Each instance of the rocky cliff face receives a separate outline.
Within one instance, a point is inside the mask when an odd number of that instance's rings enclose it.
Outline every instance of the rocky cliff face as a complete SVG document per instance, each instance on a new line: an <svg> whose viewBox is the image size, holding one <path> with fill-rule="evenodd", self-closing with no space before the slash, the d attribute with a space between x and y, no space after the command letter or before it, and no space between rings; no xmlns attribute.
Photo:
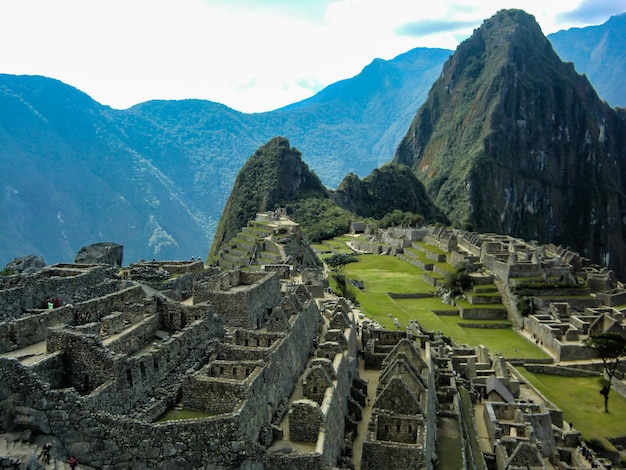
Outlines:
<svg viewBox="0 0 626 470"><path fill-rule="evenodd" d="M623 277L626 272L624 214L626 210L624 195L626 124L623 112L612 109L600 99L586 78L577 74L571 63L563 63L554 52L533 17L519 10L503 10L489 19L464 42L447 62L394 156L394 161L409 165L424 184L434 201L454 223L484 232L490 231L569 246L595 261L605 263Z"/></svg>

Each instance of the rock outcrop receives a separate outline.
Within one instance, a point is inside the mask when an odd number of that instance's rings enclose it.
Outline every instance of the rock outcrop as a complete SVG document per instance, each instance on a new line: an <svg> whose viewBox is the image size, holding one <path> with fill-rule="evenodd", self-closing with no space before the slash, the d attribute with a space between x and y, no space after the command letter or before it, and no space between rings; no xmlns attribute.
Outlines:
<svg viewBox="0 0 626 470"><path fill-rule="evenodd" d="M76 256L74 262L80 264L107 264L118 267L122 267L123 255L123 246L118 244L107 242L101 242L82 247Z"/></svg>
<svg viewBox="0 0 626 470"><path fill-rule="evenodd" d="M27 255L27 256L16 258L5 266L5 271L29 274L37 271L46 266L44 259L40 256L32 255Z"/></svg>

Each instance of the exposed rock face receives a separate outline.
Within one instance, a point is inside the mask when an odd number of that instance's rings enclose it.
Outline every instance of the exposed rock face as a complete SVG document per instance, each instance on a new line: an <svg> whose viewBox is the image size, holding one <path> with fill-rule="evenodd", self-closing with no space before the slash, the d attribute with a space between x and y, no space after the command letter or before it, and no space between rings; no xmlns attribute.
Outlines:
<svg viewBox="0 0 626 470"><path fill-rule="evenodd" d="M113 266L121 267L123 259L123 246L114 243L106 242L102 242L82 247L76 256L74 262L81 264L109 264Z"/></svg>
<svg viewBox="0 0 626 470"><path fill-rule="evenodd" d="M32 255L28 255L20 258L16 258L5 266L5 270L11 271L19 273L33 273L46 266L45 262L41 256Z"/></svg>
<svg viewBox="0 0 626 470"><path fill-rule="evenodd" d="M493 232L569 246L596 262L606 264L623 278L626 273L625 229L622 215L626 210L626 202L623 197L626 150L626 119L623 110L613 110L599 98L586 78L577 74L571 63L562 63L532 16L518 10L503 10L489 19L467 40L462 43L447 62L397 151L393 161L409 165L424 184L433 200L455 224L484 232Z"/></svg>

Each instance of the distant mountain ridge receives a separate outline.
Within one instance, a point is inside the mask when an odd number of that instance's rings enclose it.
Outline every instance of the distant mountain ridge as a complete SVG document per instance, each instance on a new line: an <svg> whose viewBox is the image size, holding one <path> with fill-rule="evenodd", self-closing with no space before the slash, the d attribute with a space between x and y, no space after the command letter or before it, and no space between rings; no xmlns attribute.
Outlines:
<svg viewBox="0 0 626 470"><path fill-rule="evenodd" d="M452 51L437 49L415 49L388 61L376 59L355 77L335 83L311 98L268 113L244 114L217 103L200 100L150 101L125 110L115 110L94 101L85 94L59 81L41 77L0 75L0 215L4 223L0 236L0 261L29 254L42 255L47 263L71 261L81 246L100 241L112 241L124 245L126 263L141 259L181 259L206 254L236 175L255 150L275 136L286 136L303 155L307 164L329 188L337 187L347 174L363 176L389 162L417 111ZM611 81L619 81L625 75L617 68Z"/></svg>
<svg viewBox="0 0 626 470"><path fill-rule="evenodd" d="M626 54L624 54L624 48L626 44L626 12L612 17L602 25L581 28L573 28L548 35L555 50L564 61L573 62L578 72L587 76L596 89L601 98L606 100L611 106L626 107Z"/></svg>
<svg viewBox="0 0 626 470"><path fill-rule="evenodd" d="M271 113L244 114L217 103L199 100L145 102L126 110L115 110L97 103L83 93L59 81L42 77L0 75L0 214L7 228L0 236L0 260L32 254L43 256L46 262L72 261L80 247L98 241L112 241L125 246L125 260L152 259L182 259L207 253L220 216L234 180L246 159L261 145L276 135L289 135L299 148L307 149L307 160L326 185L337 185L349 171L365 174L391 156L398 142L449 52L441 50L415 49L391 61L377 61L357 77L334 84L313 98Z"/></svg>

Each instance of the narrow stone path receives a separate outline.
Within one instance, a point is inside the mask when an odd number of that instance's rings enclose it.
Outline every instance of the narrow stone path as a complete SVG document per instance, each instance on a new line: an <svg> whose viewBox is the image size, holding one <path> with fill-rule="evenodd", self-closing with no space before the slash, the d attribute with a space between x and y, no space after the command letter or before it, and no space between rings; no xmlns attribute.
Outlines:
<svg viewBox="0 0 626 470"><path fill-rule="evenodd" d="M31 442L24 438L23 434L10 432L8 433L0 433L0 460L5 460L9 464L17 465L15 468L42 468L48 470L64 470L71 469L65 456L60 454L60 450L53 445L51 450L49 463L44 463L40 458L45 440L40 440L36 442ZM85 465L79 463L77 470L94 470L93 467Z"/></svg>

